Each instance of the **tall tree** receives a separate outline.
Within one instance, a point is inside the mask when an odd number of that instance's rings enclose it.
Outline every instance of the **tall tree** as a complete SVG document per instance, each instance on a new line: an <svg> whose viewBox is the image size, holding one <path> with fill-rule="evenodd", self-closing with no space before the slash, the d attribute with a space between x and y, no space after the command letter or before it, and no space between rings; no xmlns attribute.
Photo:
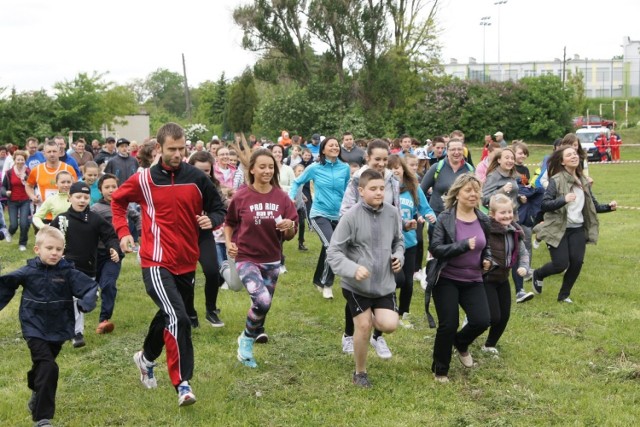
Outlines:
<svg viewBox="0 0 640 427"><path fill-rule="evenodd" d="M431 62L438 57L439 49L436 30L435 19L439 0L387 0L386 4L393 23L394 45L398 52L402 52L414 62Z"/></svg>
<svg viewBox="0 0 640 427"><path fill-rule="evenodd" d="M108 89L109 85L103 81L103 74L99 74L95 72L90 76L86 73L80 73L71 81L58 82L54 84L54 89L57 100L61 108L58 114L58 122L56 128L62 130L95 131L99 130L104 123L105 100L103 94Z"/></svg>
<svg viewBox="0 0 640 427"><path fill-rule="evenodd" d="M346 59L348 42L351 35L351 30L348 20L344 18L349 16L352 0L312 0L309 6L308 15L309 29L319 40L328 46L328 54L334 64L335 70L341 84L345 84L345 74L344 63Z"/></svg>
<svg viewBox="0 0 640 427"><path fill-rule="evenodd" d="M251 4L237 7L233 13L234 20L244 31L243 48L257 52L263 52L264 58L285 59L284 72L293 79L303 85L308 83L310 75L310 55L312 51L309 35L306 31L302 17L306 4L306 0L256 0Z"/></svg>
<svg viewBox="0 0 640 427"><path fill-rule="evenodd" d="M257 93L255 87L253 75L249 70L245 70L241 77L231 86L229 96L228 113L227 113L230 130L234 132L249 132L253 124L254 115L258 102Z"/></svg>
<svg viewBox="0 0 640 427"><path fill-rule="evenodd" d="M158 68L157 70L149 74L145 81L145 87L150 96L149 101L157 108L165 109L170 114L180 117L184 117L185 113L184 90L184 80L181 74L166 69Z"/></svg>

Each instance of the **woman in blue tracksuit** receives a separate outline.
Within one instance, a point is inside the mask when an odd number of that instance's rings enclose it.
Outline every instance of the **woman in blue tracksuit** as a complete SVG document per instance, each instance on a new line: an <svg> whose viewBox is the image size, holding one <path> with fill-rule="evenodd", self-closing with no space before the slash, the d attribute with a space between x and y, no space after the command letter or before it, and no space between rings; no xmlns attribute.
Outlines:
<svg viewBox="0 0 640 427"><path fill-rule="evenodd" d="M314 197L309 216L311 225L316 231L321 240L323 246L318 261L313 280L314 284L321 290L325 299L333 299L332 288L334 275L329 265L326 261L326 251L329 245L333 232L337 225L339 219L341 203L350 177L350 167L340 159L340 146L336 137L327 137L320 145L318 162L307 167L299 177L294 180L289 192L290 199L294 200L299 187L310 181L314 182Z"/></svg>

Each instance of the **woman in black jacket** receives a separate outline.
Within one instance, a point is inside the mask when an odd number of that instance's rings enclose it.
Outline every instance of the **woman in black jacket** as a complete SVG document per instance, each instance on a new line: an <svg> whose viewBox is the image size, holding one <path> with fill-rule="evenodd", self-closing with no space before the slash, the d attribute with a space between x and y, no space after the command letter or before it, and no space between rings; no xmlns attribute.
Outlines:
<svg viewBox="0 0 640 427"><path fill-rule="evenodd" d="M489 327L490 315L482 278L483 272L488 271L492 265L489 244L490 222L488 217L478 209L481 198L481 183L471 172L458 177L450 188L445 199L445 210L439 215L430 244L430 250L436 261L430 268L428 280L429 286L433 286L432 295L438 318L438 327L434 345L432 371L437 382L448 382L448 374L453 345L457 350L459 358L464 367L473 367L473 360L468 350L469 345ZM469 321L459 332L459 305L463 308Z"/></svg>

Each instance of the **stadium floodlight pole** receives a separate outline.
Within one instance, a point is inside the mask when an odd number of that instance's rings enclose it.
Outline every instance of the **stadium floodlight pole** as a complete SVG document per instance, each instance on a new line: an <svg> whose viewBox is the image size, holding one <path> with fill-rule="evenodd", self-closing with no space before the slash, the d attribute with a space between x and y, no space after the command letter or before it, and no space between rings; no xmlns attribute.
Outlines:
<svg viewBox="0 0 640 427"><path fill-rule="evenodd" d="M485 16L480 19L480 24L483 28L483 60L482 79L483 83L485 82L486 70L486 27L491 25L490 21L491 17L489 16Z"/></svg>
<svg viewBox="0 0 640 427"><path fill-rule="evenodd" d="M500 77L499 78L501 82L502 80L502 66L500 56L500 13L501 5L507 4L508 0L499 0L495 2L494 1L494 5L498 6L498 20L497 24L498 30L498 61L499 73Z"/></svg>

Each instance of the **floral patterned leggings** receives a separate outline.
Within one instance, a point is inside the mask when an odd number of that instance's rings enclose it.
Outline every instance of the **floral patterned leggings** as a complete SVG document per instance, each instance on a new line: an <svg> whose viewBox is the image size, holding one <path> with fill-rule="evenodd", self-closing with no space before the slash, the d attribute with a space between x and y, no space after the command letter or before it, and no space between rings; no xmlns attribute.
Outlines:
<svg viewBox="0 0 640 427"><path fill-rule="evenodd" d="M240 278L251 298L252 304L248 312L245 329L245 335L252 338L256 338L260 334L264 332L264 325L266 317L271 305L279 273L280 265L279 261L272 263L255 263L248 261L242 261L235 264Z"/></svg>

